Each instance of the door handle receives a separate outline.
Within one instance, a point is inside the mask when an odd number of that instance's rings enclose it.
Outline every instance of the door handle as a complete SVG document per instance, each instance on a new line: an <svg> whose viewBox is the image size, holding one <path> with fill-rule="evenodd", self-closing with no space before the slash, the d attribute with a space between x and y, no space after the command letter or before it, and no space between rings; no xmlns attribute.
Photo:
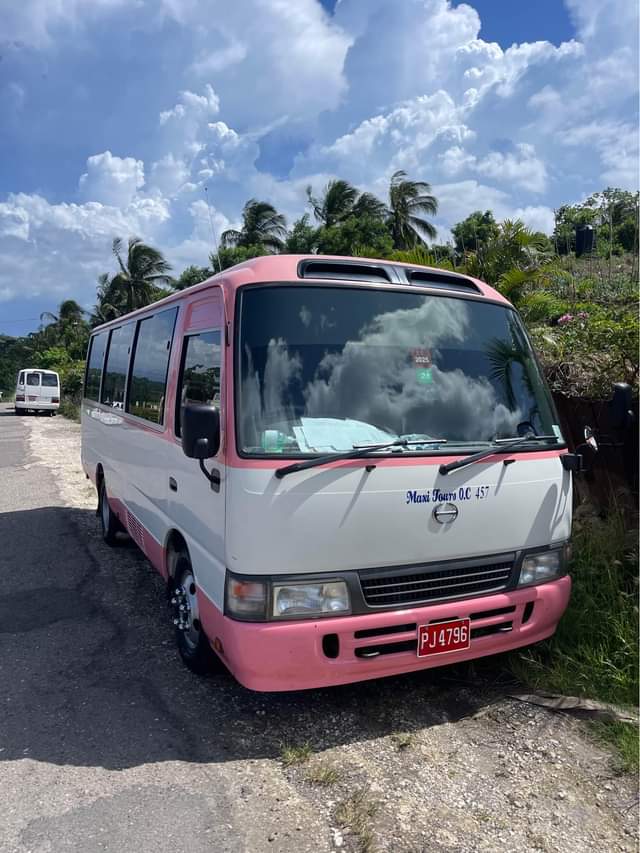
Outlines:
<svg viewBox="0 0 640 853"><path fill-rule="evenodd" d="M169 487L171 491L176 492L177 492L178 489L177 482L174 477L170 477L169 480Z"/></svg>

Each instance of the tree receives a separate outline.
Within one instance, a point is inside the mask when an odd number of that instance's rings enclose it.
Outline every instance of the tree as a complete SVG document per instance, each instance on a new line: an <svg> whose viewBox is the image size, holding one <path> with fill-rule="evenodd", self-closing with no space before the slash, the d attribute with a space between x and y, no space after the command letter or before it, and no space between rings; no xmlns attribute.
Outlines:
<svg viewBox="0 0 640 853"><path fill-rule="evenodd" d="M385 257L392 251L393 245L389 228L383 220L369 216L358 216L354 215L341 222L329 227L322 227L318 230L317 239L317 248L319 253L334 255L354 255L376 257Z"/></svg>
<svg viewBox="0 0 640 853"><path fill-rule="evenodd" d="M437 199L431 193L431 187L427 182L408 180L405 170L398 170L391 177L389 192L389 201L388 224L392 235L394 247L401 250L410 249L421 243L425 243L425 238L434 239L437 233L436 229L424 215L436 215L438 207Z"/></svg>
<svg viewBox="0 0 640 853"><path fill-rule="evenodd" d="M599 252L607 256L612 252L616 254L626 251L636 252L638 244L638 228L639 194L626 191L616 188L608 188L603 191L592 194L585 201L575 205L563 205L555 213L555 227L553 237L557 253L563 255L575 251L576 228L582 225L590 225L595 228Z"/></svg>
<svg viewBox="0 0 640 853"><path fill-rule="evenodd" d="M487 245L490 241L496 238L499 232L499 227L491 211L487 210L483 213L479 211L475 211L451 229L454 237L456 251L459 257L463 258L466 252L476 252Z"/></svg>
<svg viewBox="0 0 640 853"><path fill-rule="evenodd" d="M124 302L125 311L119 313L126 313L147 305L159 298L159 284L171 282L169 274L171 267L160 251L144 243L138 237L131 237L128 242L127 255L123 260L123 244L121 238L115 238L111 247L120 269L110 281L106 289L111 306L119 311Z"/></svg>
<svg viewBox="0 0 640 853"><path fill-rule="evenodd" d="M465 265L467 273L484 280L498 288L513 301L516 301L526 286L534 283L543 265L551 259L547 249L548 242L546 236L527 228L521 220L504 220L497 228L497 233L485 243L480 243L477 251L467 253L465 257Z"/></svg>
<svg viewBox="0 0 640 853"><path fill-rule="evenodd" d="M263 256L270 254L263 244L258 245L254 245L230 247L221 247L219 251L210 255L210 263L214 273L216 273L253 258Z"/></svg>
<svg viewBox="0 0 640 853"><path fill-rule="evenodd" d="M272 204L251 198L244 206L242 216L242 225L240 230L229 229L221 234L221 248L260 246L269 252L279 252L282 248L287 234L285 217L277 212Z"/></svg>
<svg viewBox="0 0 640 853"><path fill-rule="evenodd" d="M83 357L88 339L89 327L84 317L85 312L75 300L69 299L62 302L59 307L57 314L50 312L44 312L39 316L44 325L41 332L42 345L66 350L70 359L79 359Z"/></svg>
<svg viewBox="0 0 640 853"><path fill-rule="evenodd" d="M192 265L186 268L177 279L173 280L172 285L177 290L182 290L199 283L210 277L214 274L213 270L208 267L200 267Z"/></svg>
<svg viewBox="0 0 640 853"><path fill-rule="evenodd" d="M322 225L329 228L348 218L352 213L355 204L358 198L358 189L343 179L329 181L320 198L314 196L310 184L307 188L307 197L315 218Z"/></svg>
<svg viewBox="0 0 640 853"><path fill-rule="evenodd" d="M302 217L295 221L287 237L285 245L285 252L293 254L308 254L317 251L317 244L318 230L311 225L309 214L305 213Z"/></svg>
<svg viewBox="0 0 640 853"><path fill-rule="evenodd" d="M330 180L324 189L321 197L314 197L311 186L307 187L308 200L317 221L326 228L331 228L345 222L352 217L366 217L370 219L384 221L387 211L384 203L371 193L360 193L358 189L348 182L342 179Z"/></svg>

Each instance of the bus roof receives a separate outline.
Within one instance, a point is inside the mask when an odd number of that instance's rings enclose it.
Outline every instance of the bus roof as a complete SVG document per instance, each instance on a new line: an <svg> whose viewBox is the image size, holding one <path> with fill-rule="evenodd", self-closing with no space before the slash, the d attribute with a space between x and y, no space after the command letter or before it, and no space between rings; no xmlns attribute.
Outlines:
<svg viewBox="0 0 640 853"><path fill-rule="evenodd" d="M496 290L476 278L440 268L381 259L324 255L302 255L281 254L256 257L229 268L197 284L174 293L152 304L154 308L170 304L215 284L221 286L226 294L232 294L237 288L250 283L267 283L271 282L299 284L305 281L321 281L328 285L374 284L391 289L399 287L416 291L447 292L509 305L508 300ZM149 305L96 327L93 332L121 324L124 319L132 318L149 310Z"/></svg>

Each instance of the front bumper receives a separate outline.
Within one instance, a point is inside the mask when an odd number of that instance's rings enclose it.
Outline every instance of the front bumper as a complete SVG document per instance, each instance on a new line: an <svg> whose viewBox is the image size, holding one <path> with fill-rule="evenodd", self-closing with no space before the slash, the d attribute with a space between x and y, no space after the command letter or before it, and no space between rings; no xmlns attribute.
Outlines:
<svg viewBox="0 0 640 853"><path fill-rule="evenodd" d="M571 580L565 576L557 580L539 585L461 601L362 615L289 622L250 623L235 621L223 615L204 594L199 591L199 612L204 629L212 643L222 643L222 658L241 684L255 691L287 691L331 686L405 673L495 654L538 642L552 635L569 601ZM416 657L417 627L431 622L464 617L471 618L471 643L469 649L428 658ZM338 654L332 657L336 647L335 638L328 642L325 637L337 637ZM360 657L363 651L379 654L372 657Z"/></svg>

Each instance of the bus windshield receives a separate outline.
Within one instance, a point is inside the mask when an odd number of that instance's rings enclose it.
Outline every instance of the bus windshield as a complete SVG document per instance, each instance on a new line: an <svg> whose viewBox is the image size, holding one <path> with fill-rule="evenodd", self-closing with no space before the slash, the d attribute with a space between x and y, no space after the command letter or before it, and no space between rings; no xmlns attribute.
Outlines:
<svg viewBox="0 0 640 853"><path fill-rule="evenodd" d="M541 377L529 343L517 314L506 306L451 296L358 287L269 285L241 290L238 353L237 406L238 451L244 455L280 455L293 457L342 452L363 445L382 443L401 437L411 441L410 452L437 453L437 437L451 453L451 444L482 447L497 439L530 434L558 436L548 444L562 441L551 397Z"/></svg>

